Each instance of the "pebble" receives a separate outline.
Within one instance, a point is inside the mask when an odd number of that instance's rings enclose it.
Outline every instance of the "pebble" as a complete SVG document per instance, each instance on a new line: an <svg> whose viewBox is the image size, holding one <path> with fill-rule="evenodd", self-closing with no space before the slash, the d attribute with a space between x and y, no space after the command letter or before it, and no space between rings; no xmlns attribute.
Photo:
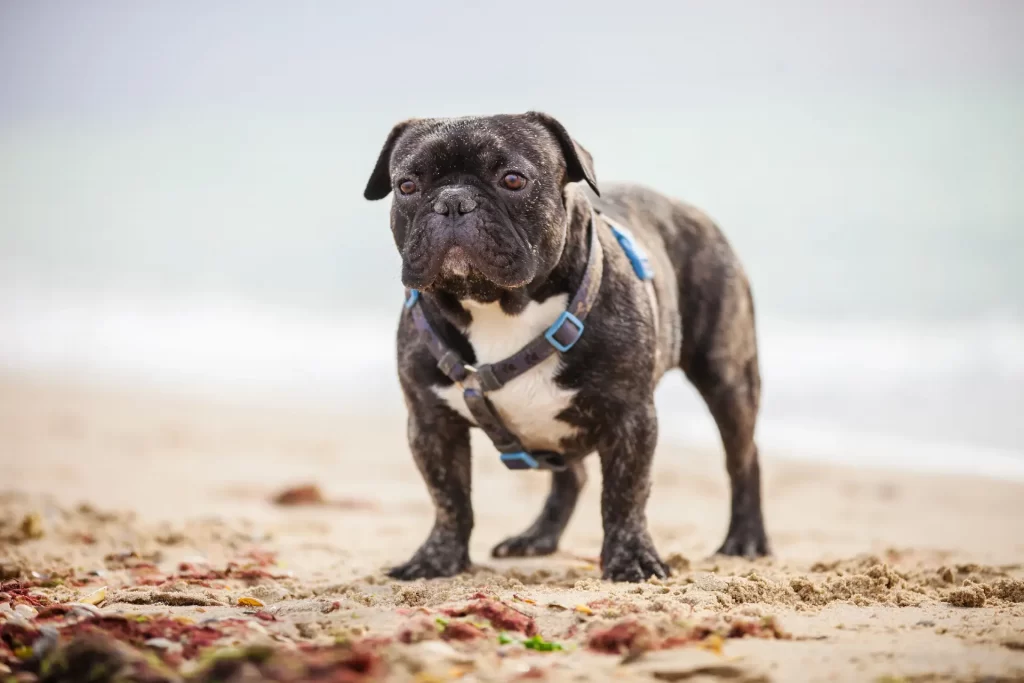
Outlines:
<svg viewBox="0 0 1024 683"><path fill-rule="evenodd" d="M14 609L14 613L26 619L33 619L39 613L36 609L29 605L23 604L18 604Z"/></svg>
<svg viewBox="0 0 1024 683"><path fill-rule="evenodd" d="M69 603L72 608L71 615L78 617L90 618L100 616L104 613L100 609L93 605L84 603Z"/></svg>
<svg viewBox="0 0 1024 683"><path fill-rule="evenodd" d="M7 620L8 624L15 627L27 629L31 629L32 625L29 621L22 617L16 614L12 613Z"/></svg>
<svg viewBox="0 0 1024 683"><path fill-rule="evenodd" d="M165 638L153 638L145 641L145 645L158 649L170 651L176 651L182 649L183 647L180 643L176 643Z"/></svg>

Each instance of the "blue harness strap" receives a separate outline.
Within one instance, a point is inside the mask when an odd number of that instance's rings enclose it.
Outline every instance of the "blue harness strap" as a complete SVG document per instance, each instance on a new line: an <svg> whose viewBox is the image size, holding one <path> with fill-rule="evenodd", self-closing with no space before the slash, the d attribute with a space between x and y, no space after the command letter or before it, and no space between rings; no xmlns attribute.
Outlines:
<svg viewBox="0 0 1024 683"><path fill-rule="evenodd" d="M628 258L638 278L642 281L652 280L654 276L654 271L646 254L636 241L631 231L606 216L604 216L616 239Z"/></svg>

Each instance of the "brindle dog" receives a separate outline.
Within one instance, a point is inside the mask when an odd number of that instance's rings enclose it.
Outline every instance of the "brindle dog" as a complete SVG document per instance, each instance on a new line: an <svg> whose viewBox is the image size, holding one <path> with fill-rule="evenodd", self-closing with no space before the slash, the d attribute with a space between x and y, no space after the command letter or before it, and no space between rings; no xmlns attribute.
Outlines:
<svg viewBox="0 0 1024 683"><path fill-rule="evenodd" d="M403 260L402 283L421 292L419 303L436 334L468 363L491 363L505 358L550 326L580 285L588 258L590 229L597 230L604 256L599 291L579 341L567 352L555 355L489 396L498 414L529 449L552 449L567 457L569 468L552 474L551 491L537 520L527 530L494 547L496 557L539 555L555 552L585 481L582 457L597 451L602 468L603 576L615 581L638 581L669 574L649 535L645 513L658 428L653 396L661 375L679 366L703 397L721 433L731 485L731 520L720 554L758 556L770 552L763 523L758 453L753 438L761 390L750 285L737 258L717 226L700 210L638 186L603 187L600 197L590 154L553 117L532 111L523 115L411 120L396 124L384 144L365 191L366 199L382 199L394 190L390 227ZM408 409L408 438L414 458L437 509L433 530L410 560L389 572L399 579L451 576L470 567L468 543L473 526L469 430L474 424L458 389L441 369L405 310L398 329L398 371ZM607 225L606 216L630 228L656 271L653 281L641 281Z"/></svg>

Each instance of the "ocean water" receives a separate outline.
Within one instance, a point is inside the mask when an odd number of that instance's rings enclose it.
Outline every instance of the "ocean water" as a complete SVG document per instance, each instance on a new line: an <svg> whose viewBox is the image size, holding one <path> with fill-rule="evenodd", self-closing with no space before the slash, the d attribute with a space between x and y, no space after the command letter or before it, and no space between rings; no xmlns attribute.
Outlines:
<svg viewBox="0 0 1024 683"><path fill-rule="evenodd" d="M863 466L1024 478L1024 323L1003 317L969 323L924 325L849 323L826 325L763 319L759 330L764 392L758 439L765 457L790 457ZM336 315L255 306L229 298L193 300L59 294L18 296L0 302L0 368L142 386L226 399L285 398L343 412L393 413L404 409L395 373L394 334L401 296L397 292L390 312ZM718 448L718 432L697 394L677 371L664 378L657 396L662 440L699 448Z"/></svg>
<svg viewBox="0 0 1024 683"><path fill-rule="evenodd" d="M391 124L407 117L543 109L555 114L594 156L598 179L636 181L701 206L720 223L749 271L758 313L764 394L758 437L766 457L788 456L886 466L1024 477L1024 57L1022 5L1002 2L809 3L634 4L613 12L569 2L552 7L545 23L483 5L471 17L494 30L438 42L449 28L446 11L467 11L443 0L423 21L395 23L389 8L251 3L243 15L188 1L160 7L111 1L46 8L28 5L0 9L0 62L18 67L0 71L0 369L71 374L239 397L262 393L304 398L332 410L402 411L394 370L394 332L401 296L398 259L387 225L387 202L363 202L362 189ZM698 397L678 373L667 378L658 393L662 438L709 447L718 443L714 427Z"/></svg>

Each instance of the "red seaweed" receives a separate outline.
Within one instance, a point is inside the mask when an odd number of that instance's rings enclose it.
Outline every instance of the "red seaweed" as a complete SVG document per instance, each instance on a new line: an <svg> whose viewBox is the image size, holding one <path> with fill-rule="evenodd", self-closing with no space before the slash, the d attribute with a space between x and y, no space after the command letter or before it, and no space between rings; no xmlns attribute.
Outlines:
<svg viewBox="0 0 1024 683"><path fill-rule="evenodd" d="M448 609L443 612L450 616L461 617L476 615L490 622L493 627L500 630L519 632L531 637L537 633L537 627L533 618L515 609L503 602L485 597L478 593L479 598L463 607Z"/></svg>

